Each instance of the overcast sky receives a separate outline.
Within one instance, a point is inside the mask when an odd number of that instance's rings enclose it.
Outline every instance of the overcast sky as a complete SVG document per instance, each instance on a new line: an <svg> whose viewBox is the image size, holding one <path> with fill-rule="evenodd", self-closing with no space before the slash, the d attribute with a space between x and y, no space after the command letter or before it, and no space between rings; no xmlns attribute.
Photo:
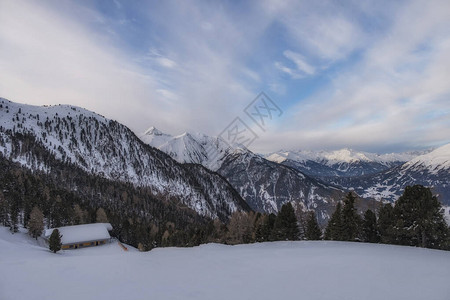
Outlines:
<svg viewBox="0 0 450 300"><path fill-rule="evenodd" d="M138 134L153 126L172 135L192 130L216 136L238 116L259 136L249 148L261 153L283 149L336 149L344 147L375 152L387 152L426 148L450 142L450 1L355 1L212 1L38 1L0 0L0 97L27 104L73 104L89 109L125 124ZM243 111L262 90L284 111L281 116L275 115L261 130Z"/></svg>

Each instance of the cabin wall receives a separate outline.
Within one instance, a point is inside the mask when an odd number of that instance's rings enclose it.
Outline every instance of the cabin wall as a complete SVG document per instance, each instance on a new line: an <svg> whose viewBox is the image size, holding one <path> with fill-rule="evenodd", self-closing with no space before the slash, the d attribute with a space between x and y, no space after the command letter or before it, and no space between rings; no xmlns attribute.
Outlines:
<svg viewBox="0 0 450 300"><path fill-rule="evenodd" d="M89 241L85 242L81 242L69 244L63 244L61 248L62 250L66 250L82 248L97 246L103 245L107 243L108 240L104 239L106 240Z"/></svg>

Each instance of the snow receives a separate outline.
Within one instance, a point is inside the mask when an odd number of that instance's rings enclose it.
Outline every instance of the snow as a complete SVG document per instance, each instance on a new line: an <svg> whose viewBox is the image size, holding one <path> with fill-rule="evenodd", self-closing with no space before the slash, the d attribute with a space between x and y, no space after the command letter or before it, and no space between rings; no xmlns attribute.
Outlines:
<svg viewBox="0 0 450 300"><path fill-rule="evenodd" d="M159 248L146 253L137 252L132 247L126 253L116 244L75 250L61 251L56 254L51 253L23 233L11 235L6 228L0 226L0 300L81 299L128 299L300 299L329 299L368 300L383 299L410 300L419 299L450 300L450 252L408 247L340 242L280 242L233 246L210 244L192 248Z"/></svg>
<svg viewBox="0 0 450 300"><path fill-rule="evenodd" d="M173 137L170 135L162 132L153 126L148 129L141 135L139 137L143 142L157 148L171 140Z"/></svg>
<svg viewBox="0 0 450 300"><path fill-rule="evenodd" d="M226 156L232 153L249 151L245 147L239 144L230 145L221 138L208 136L201 133L191 133L185 132L176 136L172 136L164 133L154 127L150 127L140 138L143 142L159 149L172 157L172 158L181 163L190 163L201 164L207 168L214 171L218 170Z"/></svg>
<svg viewBox="0 0 450 300"><path fill-rule="evenodd" d="M112 230L112 226L108 223L97 223L93 224L88 224L78 225L59 227L58 230L62 236L61 241L62 244L71 244L80 242L95 241L110 239L108 231ZM47 229L44 234L46 238L49 238L52 233L54 229Z"/></svg>
<svg viewBox="0 0 450 300"><path fill-rule="evenodd" d="M384 164L395 162L406 162L422 154L430 152L428 150L424 151L412 151L400 153L393 153L381 154L366 152L351 150L353 149L344 148L344 149L329 151L322 150L318 151L300 150L294 150L290 151L282 150L263 156L267 159L275 162L280 163L288 159L299 162L312 161L320 163L324 163L329 166L340 163L365 162L376 162Z"/></svg>
<svg viewBox="0 0 450 300"><path fill-rule="evenodd" d="M436 173L440 170L446 169L450 169L450 144L448 144L438 148L431 152L417 157L413 159L406 164L405 165L405 169L415 166L422 166L428 169L432 173Z"/></svg>

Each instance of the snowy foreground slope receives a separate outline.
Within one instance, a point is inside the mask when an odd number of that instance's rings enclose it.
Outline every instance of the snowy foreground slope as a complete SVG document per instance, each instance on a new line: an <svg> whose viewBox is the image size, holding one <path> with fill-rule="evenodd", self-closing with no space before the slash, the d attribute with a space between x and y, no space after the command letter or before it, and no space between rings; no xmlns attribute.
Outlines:
<svg viewBox="0 0 450 300"><path fill-rule="evenodd" d="M450 300L450 252L405 247L337 242L282 242L235 246L228 246L211 244L193 248L162 248L143 253L131 250L125 253L115 244L91 248L61 252L53 255L23 234L11 235L6 228L0 227L0 300L43 299L202 299L342 299L419 299Z"/></svg>

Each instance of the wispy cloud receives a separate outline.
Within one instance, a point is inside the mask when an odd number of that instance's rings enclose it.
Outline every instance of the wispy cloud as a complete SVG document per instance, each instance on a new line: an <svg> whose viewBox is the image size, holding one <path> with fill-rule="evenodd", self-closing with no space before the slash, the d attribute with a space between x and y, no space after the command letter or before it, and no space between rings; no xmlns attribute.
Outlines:
<svg viewBox="0 0 450 300"><path fill-rule="evenodd" d="M275 62L275 67L281 71L289 75L295 79L300 79L306 76L314 75L316 71L315 67L314 67L307 63L305 57L299 53L294 52L289 50L283 52L284 56L294 64L295 68L291 68L287 66L280 62Z"/></svg>
<svg viewBox="0 0 450 300"><path fill-rule="evenodd" d="M254 149L262 152L281 148L335 148L345 146L369 150L390 150L420 147L449 141L450 115L450 3L444 0L422 1L324 1L268 0L244 3L239 2L211 3L206 1L118 2L39 1L41 2L3 0L0 5L0 96L23 102L38 104L69 103L82 106L123 122L136 131L143 131L147 126L154 125L171 133L194 130L214 135L221 131L262 90L273 92L277 103L285 110L284 119L260 137Z"/></svg>

